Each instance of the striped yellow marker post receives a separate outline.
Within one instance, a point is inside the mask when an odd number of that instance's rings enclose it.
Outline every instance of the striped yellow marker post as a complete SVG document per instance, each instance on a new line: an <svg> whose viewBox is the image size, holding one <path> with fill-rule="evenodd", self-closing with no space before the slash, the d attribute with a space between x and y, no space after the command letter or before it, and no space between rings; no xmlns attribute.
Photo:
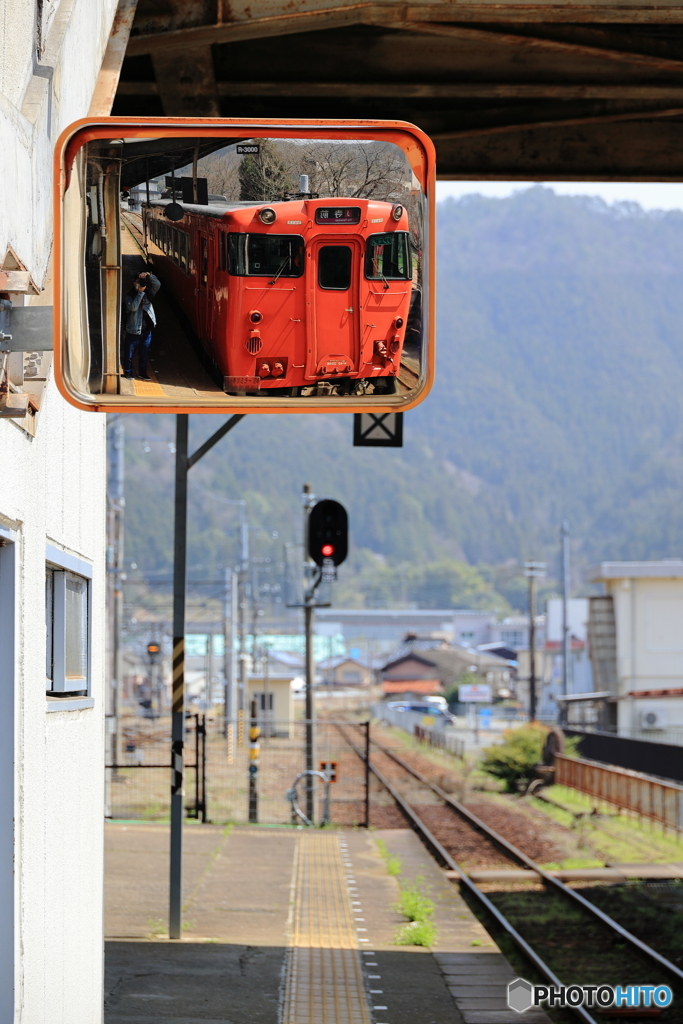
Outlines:
<svg viewBox="0 0 683 1024"><path fill-rule="evenodd" d="M172 700L170 846L169 939L182 938L182 857L184 806L184 755L185 615L187 522L188 414L177 414L176 419L176 469L174 523L173 640L172 679Z"/></svg>
<svg viewBox="0 0 683 1024"><path fill-rule="evenodd" d="M249 822L258 822L258 796L257 781L260 751L259 739L260 735L260 730L257 719L257 700L251 700L251 718L249 734L250 745L249 758Z"/></svg>

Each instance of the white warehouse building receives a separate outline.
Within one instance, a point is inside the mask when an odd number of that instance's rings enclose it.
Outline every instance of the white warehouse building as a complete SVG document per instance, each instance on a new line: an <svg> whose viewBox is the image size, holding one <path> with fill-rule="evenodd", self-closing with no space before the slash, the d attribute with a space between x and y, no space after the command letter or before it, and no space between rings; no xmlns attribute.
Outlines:
<svg viewBox="0 0 683 1024"><path fill-rule="evenodd" d="M50 352L0 354L0 685L3 697L0 725L0 1022L6 1024L99 1024L103 1011L103 815L105 560L105 416L79 412L63 401L53 381ZM64 126L88 113L108 113L135 4L120 2L117 35L110 38L118 0L0 0L0 291L7 330L8 306L52 305L52 150Z"/></svg>
<svg viewBox="0 0 683 1024"><path fill-rule="evenodd" d="M590 598L589 636L595 691L611 692L616 708L616 723L620 732L654 738L666 729L683 729L683 559L646 562L603 562L589 574L590 581L604 584L604 596Z"/></svg>

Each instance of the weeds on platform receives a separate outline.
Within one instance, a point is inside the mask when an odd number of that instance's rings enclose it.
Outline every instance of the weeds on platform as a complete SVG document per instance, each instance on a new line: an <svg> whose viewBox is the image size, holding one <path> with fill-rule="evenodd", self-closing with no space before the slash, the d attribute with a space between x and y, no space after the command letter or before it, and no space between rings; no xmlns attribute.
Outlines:
<svg viewBox="0 0 683 1024"><path fill-rule="evenodd" d="M162 919L153 919L149 918L147 922L149 929L148 938L153 939L165 936L167 935L167 929Z"/></svg>
<svg viewBox="0 0 683 1024"><path fill-rule="evenodd" d="M435 908L434 902L422 891L424 880L423 876L417 876L413 882L406 883L402 886L399 901L395 908L411 922L429 921L433 916Z"/></svg>
<svg viewBox="0 0 683 1024"><path fill-rule="evenodd" d="M401 862L399 857L391 854L388 849L385 842L380 839L376 839L376 844L381 855L384 860L388 874L394 877L400 876L401 871Z"/></svg>
<svg viewBox="0 0 683 1024"><path fill-rule="evenodd" d="M394 944L399 945L412 945L430 947L436 943L436 928L432 920L435 909L434 901L424 892L424 876L417 876L413 882L399 882L401 889L399 900L394 909L401 913L408 919L408 923L400 928L394 937Z"/></svg>
<svg viewBox="0 0 683 1024"><path fill-rule="evenodd" d="M418 922L414 921L407 924L398 930L394 938L394 945L402 945L421 946L430 948L436 943L436 927L432 922L426 921Z"/></svg>
<svg viewBox="0 0 683 1024"><path fill-rule="evenodd" d="M437 931L432 919L436 907L425 891L423 875L418 876L411 882L400 878L402 867L400 858L390 853L384 841L376 838L376 845L384 861L388 874L397 878L400 889L399 901L393 908L408 919L408 923L399 928L394 937L394 944L430 947L436 943Z"/></svg>

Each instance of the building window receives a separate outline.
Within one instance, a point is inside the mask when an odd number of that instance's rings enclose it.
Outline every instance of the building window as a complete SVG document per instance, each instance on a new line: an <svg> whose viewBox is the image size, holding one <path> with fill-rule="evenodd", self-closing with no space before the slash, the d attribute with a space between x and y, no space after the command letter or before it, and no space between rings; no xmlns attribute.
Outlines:
<svg viewBox="0 0 683 1024"><path fill-rule="evenodd" d="M475 638L475 631L460 631L459 636L460 640L468 641Z"/></svg>
<svg viewBox="0 0 683 1024"><path fill-rule="evenodd" d="M46 691L57 694L87 694L89 687L89 637L90 627L89 596L89 580L81 575L48 564L46 568Z"/></svg>
<svg viewBox="0 0 683 1024"><path fill-rule="evenodd" d="M500 634L500 641L513 649L518 649L525 646L525 635L523 631L519 630L502 630Z"/></svg>

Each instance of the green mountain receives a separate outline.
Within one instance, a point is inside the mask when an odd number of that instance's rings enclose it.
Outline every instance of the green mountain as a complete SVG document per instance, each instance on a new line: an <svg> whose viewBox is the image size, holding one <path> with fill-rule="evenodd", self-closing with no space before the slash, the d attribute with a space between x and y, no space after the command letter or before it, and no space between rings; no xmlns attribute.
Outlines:
<svg viewBox="0 0 683 1024"><path fill-rule="evenodd" d="M428 399L406 417L403 450L353 449L351 416L249 416L191 471L189 563L195 572L236 562L238 507L230 502L245 500L254 555L279 561L283 543L300 539L300 485L309 482L316 493L340 499L349 509L353 548L336 593L339 601L372 605L410 601L426 606L452 604L522 606L524 589L515 566L525 557L545 558L556 573L559 523L570 520L577 571L596 560L674 557L683 553L683 471L681 409L683 390L683 213L646 213L634 203L608 206L598 199L556 196L550 189L535 187L502 201L473 196L441 203L438 212L437 381ZM146 571L168 572L172 553L173 418L168 416L127 416L126 555ZM192 417L193 447L219 426L219 417Z"/></svg>

